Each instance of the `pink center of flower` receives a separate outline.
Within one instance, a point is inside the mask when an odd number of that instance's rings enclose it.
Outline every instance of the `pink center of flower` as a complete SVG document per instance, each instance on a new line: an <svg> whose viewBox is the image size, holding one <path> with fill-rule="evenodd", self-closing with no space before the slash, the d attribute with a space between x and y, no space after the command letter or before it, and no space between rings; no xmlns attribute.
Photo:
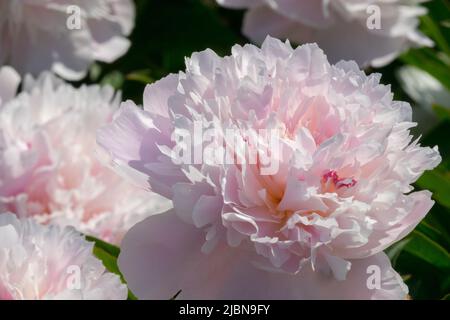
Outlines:
<svg viewBox="0 0 450 320"><path fill-rule="evenodd" d="M340 178L335 170L330 170L323 175L322 180L322 188L324 192L335 192L335 191L344 187L347 188L353 187L358 182L353 178Z"/></svg>

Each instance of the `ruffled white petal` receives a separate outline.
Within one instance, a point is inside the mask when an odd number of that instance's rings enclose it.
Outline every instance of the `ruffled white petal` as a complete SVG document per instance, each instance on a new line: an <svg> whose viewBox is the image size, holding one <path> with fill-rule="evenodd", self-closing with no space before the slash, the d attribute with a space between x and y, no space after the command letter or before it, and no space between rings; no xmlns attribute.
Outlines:
<svg viewBox="0 0 450 320"><path fill-rule="evenodd" d="M8 213L2 213L0 219L0 300L123 300L127 298L128 289L121 281L119 276L106 272L102 262L92 255L93 243L87 242L82 235L78 233L72 228L61 228L57 226L41 226L31 219L18 220L15 215Z"/></svg>
<svg viewBox="0 0 450 320"><path fill-rule="evenodd" d="M353 299L406 299L407 289L400 277L392 268L388 258L383 253L364 259L351 261L352 268L345 281L337 281L330 275L324 275L307 267L298 274L294 275L266 271L256 267L249 253L244 250L223 247L208 254L203 253L198 249L205 237L199 230L179 220L171 211L153 216L135 226L125 237L119 259L119 265L127 280L131 290L141 299L169 299L181 290L176 299ZM371 278L373 267L377 275Z"/></svg>

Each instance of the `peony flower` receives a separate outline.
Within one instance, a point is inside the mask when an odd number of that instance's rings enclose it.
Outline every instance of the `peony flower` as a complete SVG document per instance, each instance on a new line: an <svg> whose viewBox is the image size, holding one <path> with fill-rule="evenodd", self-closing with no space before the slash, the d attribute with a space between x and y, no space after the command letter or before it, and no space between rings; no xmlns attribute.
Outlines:
<svg viewBox="0 0 450 320"><path fill-rule="evenodd" d="M216 0L219 4L231 8L248 9L243 22L243 33L257 43L261 43L267 35L290 40L297 43L317 42L333 62L343 59L355 60L361 67L371 66L380 67L388 64L403 52L411 47L432 46L433 42L418 30L419 21L418 17L426 14L426 9L417 5L425 0L307 0Z"/></svg>
<svg viewBox="0 0 450 320"><path fill-rule="evenodd" d="M16 216L10 213L2 213L0 219L0 300L123 300L127 298L127 289L118 276L107 272L101 261L92 255L93 243L86 241L83 236L70 227L63 228L51 225L43 226L30 219L19 220Z"/></svg>
<svg viewBox="0 0 450 320"><path fill-rule="evenodd" d="M124 37L129 35L134 25L134 5L132 0L30 0L1 0L0 5L0 65L8 64L18 70L20 74L30 73L36 75L45 70L51 70L60 76L69 80L78 80L84 77L89 66L94 60L110 63L123 55L128 49L131 43Z"/></svg>
<svg viewBox="0 0 450 320"><path fill-rule="evenodd" d="M18 79L11 68L2 68L0 72L0 94L4 93L5 97L0 108L0 211L10 211L21 217L33 216L39 222L73 226L79 231L99 237L110 242L119 243L125 231L140 220L154 212L163 211L169 207L168 201L157 195L148 193L125 181L110 169L103 166L95 154L96 145L95 138L97 128L111 120L113 112L119 107L120 96L110 87L84 86L76 89L60 80L51 74L44 74L36 80L28 76L23 83L23 91L15 97L15 90Z"/></svg>
<svg viewBox="0 0 450 320"><path fill-rule="evenodd" d="M435 78L428 73L422 70L412 66L404 66L399 69L397 74L402 87L409 96L419 105L431 112L432 112L432 106L436 104L442 107L450 107L450 92Z"/></svg>
<svg viewBox="0 0 450 320"><path fill-rule="evenodd" d="M397 75L400 83L403 89L415 103L416 106L414 114L414 118L418 123L420 130L424 133L430 131L433 127L437 125L439 119L433 109L433 105L449 108L450 106L450 92L435 78L428 73L413 66L403 66L398 70Z"/></svg>
<svg viewBox="0 0 450 320"><path fill-rule="evenodd" d="M411 126L411 106L394 100L389 86L380 84L380 74L365 75L353 61L330 65L322 50L315 44L304 45L294 50L289 44L268 37L260 49L252 45L232 47L232 55L222 58L210 50L195 53L186 62L186 71L171 75L147 87L144 94L144 111L129 101L123 104L112 123L99 130L97 141L110 155L113 165L122 172L133 170L147 176L153 191L173 200L173 209L148 218L130 229L122 243L119 265L131 290L140 298L168 298L181 289L181 298L272 298L287 299L344 298L404 298L408 291L382 251L409 233L433 206L429 191L413 192L412 183L426 170L434 168L441 160L437 148L422 148L409 133ZM368 275L376 268L380 283L374 289Z"/></svg>

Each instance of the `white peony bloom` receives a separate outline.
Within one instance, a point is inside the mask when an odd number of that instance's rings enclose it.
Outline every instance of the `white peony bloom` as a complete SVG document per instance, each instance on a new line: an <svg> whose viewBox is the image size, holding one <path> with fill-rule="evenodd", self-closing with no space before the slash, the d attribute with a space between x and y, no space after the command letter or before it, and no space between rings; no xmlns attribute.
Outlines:
<svg viewBox="0 0 450 320"><path fill-rule="evenodd" d="M450 91L446 88L435 78L428 73L422 70L412 66L404 66L398 70L397 75L400 83L402 87L415 103L414 119L418 122L421 132L425 133L432 129L438 122L438 118L433 108L433 104L442 107L450 108Z"/></svg>
<svg viewBox="0 0 450 320"><path fill-rule="evenodd" d="M259 43L263 41L267 35L290 40L297 43L316 42L325 51L332 62L336 62L342 59L347 60L354 60L362 67L370 65L376 67L384 66L392 61L401 53L411 47L424 46L432 46L433 42L418 31L419 16L426 14L426 9L417 5L425 0L277 0L216 0L219 4L232 8L248 8L243 25L243 33L251 39Z"/></svg>
<svg viewBox="0 0 450 320"><path fill-rule="evenodd" d="M439 81L428 73L416 67L410 66L405 66L399 69L398 74L399 79L402 86L405 91L416 103L430 111L432 111L432 106L436 104L445 107L450 107L450 91L443 86Z"/></svg>
<svg viewBox="0 0 450 320"><path fill-rule="evenodd" d="M92 255L93 243L86 241L83 236L70 227L63 228L51 225L43 226L30 219L19 220L15 215L3 212L0 216L0 300L121 300L127 299L127 289L118 276L107 272L101 261Z"/></svg>
<svg viewBox="0 0 450 320"><path fill-rule="evenodd" d="M0 92L4 95L0 113L0 210L13 212L21 217L34 216L39 222L73 226L78 230L110 242L119 243L124 233L137 222L151 214L167 209L171 202L160 196L146 192L130 184L100 162L96 154L96 130L111 120L113 113L119 108L120 98L111 87L83 86L77 89L65 83L51 74L44 74L36 80L30 77L26 78L23 84L23 91L15 97L14 93L18 78L10 68L2 68L0 72Z"/></svg>
<svg viewBox="0 0 450 320"><path fill-rule="evenodd" d="M0 65L8 64L18 70L20 74L30 73L36 75L45 70L51 70L60 76L69 80L80 80L85 74L90 64L95 60L109 63L124 55L131 43L124 37L129 35L134 25L135 8L132 0L1 0L0 5Z"/></svg>
<svg viewBox="0 0 450 320"><path fill-rule="evenodd" d="M220 57L211 50L194 53L186 62L186 71L169 76L147 87L144 93L144 109L139 108L131 102L123 103L113 122L98 132L98 143L109 152L118 170L126 167L146 175L152 190L173 200L173 209L140 222L128 232L122 243L119 265L132 291L140 298L168 298L181 289L180 298L193 299L201 298L324 299L403 299L408 291L382 251L411 232L433 206L430 191L415 191L412 185L424 172L437 166L441 159L437 148L422 147L411 135L411 108L409 104L394 100L390 87L380 84L380 74L365 75L354 62L329 63L323 51L316 44L307 44L294 49L287 43L268 37L260 48L250 45L234 46L230 56ZM378 267L380 283L376 290L366 285L370 265Z"/></svg>

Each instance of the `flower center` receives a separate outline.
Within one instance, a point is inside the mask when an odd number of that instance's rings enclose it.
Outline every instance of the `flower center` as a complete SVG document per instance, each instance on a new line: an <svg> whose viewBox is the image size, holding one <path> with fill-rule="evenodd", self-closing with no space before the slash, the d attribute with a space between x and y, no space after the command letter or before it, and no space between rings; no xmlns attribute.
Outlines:
<svg viewBox="0 0 450 320"><path fill-rule="evenodd" d="M340 178L337 173L337 172L333 170L329 170L323 175L321 183L323 193L332 193L342 188L349 188L354 186L358 182L353 178Z"/></svg>

